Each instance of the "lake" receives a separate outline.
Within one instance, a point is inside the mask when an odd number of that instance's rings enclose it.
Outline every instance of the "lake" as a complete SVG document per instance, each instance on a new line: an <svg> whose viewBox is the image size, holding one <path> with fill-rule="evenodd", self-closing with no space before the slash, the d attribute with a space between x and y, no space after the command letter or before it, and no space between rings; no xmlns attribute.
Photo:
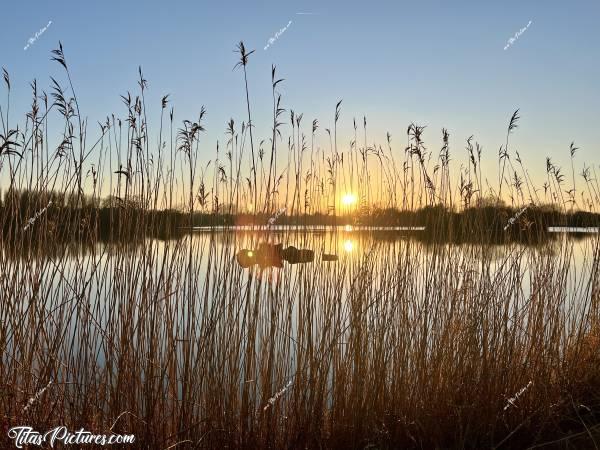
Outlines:
<svg viewBox="0 0 600 450"><path fill-rule="evenodd" d="M536 391L538 385L552 386L557 377L572 377L573 359L594 338L598 299L599 241L596 233L559 233L537 245L510 242L500 245L436 242L420 239L424 229L357 229L345 226L334 229L199 229L174 240L141 239L133 243L56 244L33 250L1 253L2 273L0 287L4 304L0 334L5 378L20 389L24 400L51 381L50 393L66 401L64 412L73 421L82 410L109 423L126 410L176 430L176 417L203 422L204 433L216 433L216 429L237 433L238 427L285 426L291 421L299 428L314 420L355 426L390 416L395 421L435 421L436 414L456 415L455 405L495 417L505 405L507 396L533 380L532 398L557 401L560 389ZM466 383L478 386L478 393L462 401ZM125 420L129 430L144 426L131 417ZM522 420L517 412L507 421Z"/></svg>

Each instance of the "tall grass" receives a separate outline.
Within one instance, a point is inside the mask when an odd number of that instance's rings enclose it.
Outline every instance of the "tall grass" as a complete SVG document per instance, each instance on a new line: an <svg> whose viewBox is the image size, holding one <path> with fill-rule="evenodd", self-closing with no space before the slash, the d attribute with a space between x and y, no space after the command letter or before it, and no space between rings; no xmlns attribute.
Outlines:
<svg viewBox="0 0 600 450"><path fill-rule="evenodd" d="M162 98L158 148L153 148L146 116L146 81L139 69L139 93L122 95L126 115L105 118L94 141L80 112L62 44L53 55L65 72L68 88L53 78L49 97L33 84L32 108L22 125L13 125L9 112L10 78L5 71L7 102L1 113L0 162L4 185L0 286L0 398L0 415L4 428L26 424L43 431L59 425L102 432L135 433L137 448L445 448L520 447L549 443L594 446L599 428L600 336L599 275L600 241L557 239L532 248L507 239L502 247L482 244L486 235L483 207L507 201L510 206L553 204L559 211L573 208L597 210L600 190L593 169L583 166L582 183L565 199L565 178L549 159L541 198L527 171L508 147L508 135L517 128L517 113L510 120L506 143L499 156L497 187L483 182L480 145L467 140L467 164L455 172L451 166L450 134L443 129L441 152L428 151L424 141L425 126L410 124L405 149L396 149L388 133L385 147L367 144L367 119L363 120L364 142L359 145L357 134L347 150L338 141L341 101L336 105L329 149L317 147L317 121L311 124L310 164L304 164L306 145L301 114L291 114L287 155L284 151L283 101L276 89L281 81L272 67L273 114L268 169L257 173L249 95L246 81L247 122L236 128L233 118L227 125L226 165L201 169L200 154L204 107L196 120L184 120L177 130L171 108L168 133L161 128L167 97ZM408 212L424 207L466 211L475 218L468 224L471 244L449 246L443 238L455 232L453 223L436 221L426 224L432 237L427 244L405 238L389 243L362 234L343 256L338 235L285 234L280 239L322 252L340 252L339 262L286 267L280 270L242 269L235 264L235 250L273 238L271 234L211 233L164 240L144 239L148 232L165 226L156 210L178 209L192 225L195 212L241 214L262 211L268 216L287 206L296 214L326 212L334 219L354 217L338 203L341 193L355 191L366 214L376 206ZM106 191L110 197L106 212L115 242L105 245L101 239L98 219ZM62 119L60 144L54 148L48 138L50 113ZM245 80L249 52L240 44L240 62ZM540 229L519 218L514 228L540 233ZM250 135L250 161L244 159ZM570 147L573 175L575 151Z"/></svg>

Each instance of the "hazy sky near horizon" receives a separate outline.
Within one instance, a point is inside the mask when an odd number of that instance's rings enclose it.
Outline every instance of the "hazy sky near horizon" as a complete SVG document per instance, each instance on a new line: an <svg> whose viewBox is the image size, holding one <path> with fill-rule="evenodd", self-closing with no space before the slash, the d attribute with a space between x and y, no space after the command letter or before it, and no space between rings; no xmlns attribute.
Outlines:
<svg viewBox="0 0 600 450"><path fill-rule="evenodd" d="M577 161L597 166L600 147L600 2L595 1L370 1L186 1L39 1L20 2L4 0L0 44L0 64L9 71L12 83L11 118L21 121L31 102L30 82L36 78L40 87L49 91L49 76L65 81L60 65L50 61L50 51L62 41L82 112L89 120L92 138L99 130L95 124L111 113L126 115L119 95L137 91L137 69L140 65L149 84L147 98L148 112L156 137L161 97L169 93L178 126L183 119L196 120L202 104L207 110L202 151L204 161L213 158L217 139L224 145L226 122L233 117L237 124L246 120L242 71L232 70L238 59L233 50L240 40L256 52L250 57L248 76L257 140L270 138L272 98L270 80L271 63L277 65L279 77L286 78L280 89L288 122L290 108L304 116L305 133L309 135L312 118L320 122L320 145L327 147L325 128L332 127L336 101L343 99L339 142L347 147L353 135L352 119L367 116L370 142L385 143L385 133L390 131L395 152L402 152L406 142L406 128L411 121L426 126L425 143L436 155L441 145L441 127L449 129L453 160L466 161L465 139L472 134L482 146L489 181L497 180L497 156L511 113L519 107L521 120L512 142L533 174L544 175L546 154L565 168L569 163L568 145L573 140L580 149ZM531 21L529 28L505 51L506 42ZM25 50L28 40L51 21L50 26ZM291 22L287 29L265 50L270 38ZM4 85L0 97L5 102Z"/></svg>

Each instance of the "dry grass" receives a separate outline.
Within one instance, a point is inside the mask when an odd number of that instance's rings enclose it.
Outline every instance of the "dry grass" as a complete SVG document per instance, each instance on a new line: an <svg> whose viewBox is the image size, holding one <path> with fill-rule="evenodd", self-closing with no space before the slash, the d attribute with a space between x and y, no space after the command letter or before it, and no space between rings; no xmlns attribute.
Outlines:
<svg viewBox="0 0 600 450"><path fill-rule="evenodd" d="M272 214L284 206L286 196L297 213L324 210L339 214L338 195L351 190L358 193L362 209L374 204L408 209L424 206L470 207L498 194L481 176L481 148L468 142L468 163L458 176L451 175L448 132L444 131L439 157L425 149L422 126L410 125L401 155L387 138L387 148L367 146L367 124L363 121L364 147L355 140L342 152L336 131L342 103L336 105L330 150L313 147L317 124L313 121L309 162L300 115L293 115L287 167L281 170L282 108L273 67L273 129L270 156L256 150L252 135L250 159L243 154L252 128L243 123L239 134L231 120L225 163L216 162L214 171L197 168L204 110L175 133L172 111L169 132L160 129L158 149L153 149L146 125L144 94L148 87L140 69L139 96L124 95L126 118L109 117L100 126L100 139L91 143L69 76L69 90L53 80L51 97L34 89L33 106L23 127L11 129L8 104L2 112L1 179L7 180L0 266L0 349L0 416L4 428L27 424L41 431L59 425L107 433L111 431L136 434L138 448L519 448L551 441L557 446L594 446L598 431L600 365L599 240L557 240L532 248L509 242L501 248L487 245L448 245L441 241L450 230L433 230L440 239L426 246L406 238L387 245L369 238L357 243L360 251L335 263L288 267L277 272L240 269L235 263L236 245L254 245L261 235L210 234L173 240L102 245L87 213L107 190L123 204L123 221L141 232L156 225L151 217L128 214L132 201L143 210L171 207L179 199L182 211L242 211L248 203ZM565 198L562 171L548 160L544 198L508 146L508 135L516 129L517 113L509 123L506 146L500 153L498 187L514 205L553 202L563 209L574 205L594 210L599 206L597 181L586 167L576 192L582 199ZM47 205L50 193L63 195L73 206L63 209L78 241L70 246L58 245L51 216L37 213ZM320 253L336 247L338 236L302 233L283 237ZM49 112L63 118L64 131L59 148L50 147L47 136ZM13 192L28 189L40 197L22 206L10 200ZM22 217L37 217L28 230L10 224ZM240 61L245 79L249 53L240 42ZM69 74L62 46L53 55ZM249 121L252 106L246 96Z"/></svg>

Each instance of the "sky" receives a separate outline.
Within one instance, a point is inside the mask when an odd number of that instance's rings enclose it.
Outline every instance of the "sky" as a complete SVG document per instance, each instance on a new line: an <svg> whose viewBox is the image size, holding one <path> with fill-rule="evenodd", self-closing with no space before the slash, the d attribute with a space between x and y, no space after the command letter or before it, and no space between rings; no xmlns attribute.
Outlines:
<svg viewBox="0 0 600 450"><path fill-rule="evenodd" d="M202 104L207 110L201 155L207 160L213 157L216 140L224 144L226 123L231 117L239 124L246 119L243 74L233 69L238 57L233 51L240 40L256 52L249 57L248 78L257 140L270 138L271 104L270 65L275 64L282 82L283 107L303 114L307 135L313 118L320 122L320 144L326 146L325 128L332 127L336 102L343 99L338 142L348 144L353 135L352 118L368 117L369 140L384 144L386 131L392 134L392 144L401 152L406 142L406 128L411 121L427 127L424 137L426 145L437 153L441 145L441 128L448 128L453 159L466 162L465 139L471 135L483 146L484 167L492 181L497 179L497 154L513 111L519 108L521 120L511 142L535 177L544 175L546 155L558 165L569 166L569 145L573 140L579 148L577 164L597 165L600 135L600 2L594 1L366 1L340 0L318 1L130 1L97 1L31 0L27 2L2 0L3 25L0 29L0 63L12 76L11 117L23 116L31 102L30 82L36 78L40 87L49 90L50 75L62 81L66 80L60 65L50 61L50 51L62 42L82 112L93 125L111 113L126 114L119 95L136 92L137 70L140 65L148 82L147 102L151 128L158 123L161 96L169 93L177 121L197 119ZM530 23L528 28L505 50L508 40ZM270 38L287 25L287 29L265 50ZM29 39L46 26L46 30L25 50Z"/></svg>

